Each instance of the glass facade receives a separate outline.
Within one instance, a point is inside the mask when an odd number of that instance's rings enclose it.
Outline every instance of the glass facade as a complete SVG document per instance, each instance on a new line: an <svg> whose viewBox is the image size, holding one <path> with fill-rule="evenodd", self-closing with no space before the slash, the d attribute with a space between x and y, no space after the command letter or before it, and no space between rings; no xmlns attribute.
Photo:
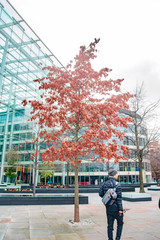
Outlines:
<svg viewBox="0 0 160 240"><path fill-rule="evenodd" d="M42 69L42 67L55 65L58 67L64 67L61 63L54 55L51 51L15 9L8 0L1 0L0 3L0 160L1 164L0 181L1 183L3 180L3 176L5 168L5 154L11 147L15 149L19 152L21 161L26 162L30 161L30 152L34 150L34 146L30 141L28 145L24 144L26 140L30 140L34 133L31 124L26 122L29 117L29 110L25 109L22 109L22 100L27 99L39 99L40 93L37 83L32 81L38 78L42 78L46 73Z"/></svg>
<svg viewBox="0 0 160 240"><path fill-rule="evenodd" d="M35 137L34 127L34 123L26 121L25 109L19 109L15 113L13 128L13 133L11 137L11 131L12 117L10 119L8 122L8 128L6 140L6 153L9 149L9 143L12 136L12 146L18 153L20 157L20 164L19 175L22 174L19 177L22 182L27 183L32 182L33 163L30 159L31 155L34 151L35 147L31 139ZM134 148L134 144L130 144L126 141L127 137L126 135L122 144L128 145L129 149L129 153L127 156L129 160L127 161L121 161L115 165L112 161L108 163L92 163L86 160L82 162L79 166L79 182L83 184L88 182L91 184L95 184L96 180L99 183L104 182L107 176L108 168L116 168L120 173L119 180L123 183L138 183L139 181L138 173L139 169L139 165L137 161L137 154ZM58 164L60 163L54 165L54 173L53 177L48 177L47 181L51 183L61 184L66 182L67 164ZM0 124L0 161L1 163L4 141L4 133L6 112L2 112L0 116L3 120ZM74 169L71 164L69 167L69 180L70 184L74 184ZM143 170L147 173L151 173L150 164L147 160L143 162ZM40 145L40 150L42 151L47 148L46 144L42 142ZM145 143L146 135L141 135L142 143ZM44 182L41 178L39 173L39 182ZM13 115L10 111L9 116ZM39 162L39 164L39 170L41 167ZM125 131L122 128L121 131ZM148 179L151 180L149 177L148 175ZM62 176L64 173L64 177Z"/></svg>

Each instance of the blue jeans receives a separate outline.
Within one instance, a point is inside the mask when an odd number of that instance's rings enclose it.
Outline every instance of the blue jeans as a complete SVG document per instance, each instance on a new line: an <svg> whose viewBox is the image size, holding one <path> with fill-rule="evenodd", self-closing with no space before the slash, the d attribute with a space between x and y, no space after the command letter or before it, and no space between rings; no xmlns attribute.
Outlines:
<svg viewBox="0 0 160 240"><path fill-rule="evenodd" d="M123 224L123 214L119 214L119 212L107 212L108 229L108 238L109 240L113 240L113 228L115 218L117 221L117 227L116 240L120 240L122 232L124 222Z"/></svg>

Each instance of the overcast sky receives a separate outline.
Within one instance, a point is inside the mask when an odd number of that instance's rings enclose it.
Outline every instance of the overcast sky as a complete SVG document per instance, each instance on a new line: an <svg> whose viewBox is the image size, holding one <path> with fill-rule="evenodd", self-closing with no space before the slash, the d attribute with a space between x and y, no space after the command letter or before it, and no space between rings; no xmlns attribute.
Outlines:
<svg viewBox="0 0 160 240"><path fill-rule="evenodd" d="M9 0L22 16L62 63L65 65L77 54L80 45L84 45L88 46L91 41L95 38L101 38L98 48L99 52L95 64L96 68L108 67L113 70L112 74L113 78L124 78L123 88L130 92L135 88L137 83L144 81L146 90L149 96L155 100L160 98L160 35L159 31L160 19L160 0Z"/></svg>

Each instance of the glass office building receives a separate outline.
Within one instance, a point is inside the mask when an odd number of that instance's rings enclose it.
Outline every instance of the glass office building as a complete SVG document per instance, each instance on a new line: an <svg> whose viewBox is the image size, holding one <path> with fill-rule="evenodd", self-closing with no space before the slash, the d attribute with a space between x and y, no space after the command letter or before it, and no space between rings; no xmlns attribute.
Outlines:
<svg viewBox="0 0 160 240"><path fill-rule="evenodd" d="M20 162L16 169L18 175L17 179L24 183L33 183L33 175L34 161L30 160L30 156L34 153L35 149L34 143L32 141L36 134L35 128L32 123L27 121L30 116L30 110L22 107L22 100L27 99L38 99L40 94L37 83L33 82L33 79L42 78L45 73L42 69L42 66L56 65L58 67L64 67L61 63L50 50L12 6L8 0L1 1L0 6L0 170L0 182L6 182L5 169L8 168L5 157L6 153L11 149L15 149L19 155L20 159ZM108 167L115 167L119 172L121 182L128 183L139 183L139 172L135 148L131 140L132 136L134 138L129 126L129 129L121 129L121 131L125 131L124 141L120 144L128 145L130 150L129 152L128 161L121 161L117 164L111 161L107 164L99 163L90 163L86 161L83 161L79 168L79 182L94 184L103 182L108 174ZM65 163L57 163L54 168L52 177L48 177L47 181L51 183L60 184L66 184L67 167ZM145 182L150 182L151 178L150 163L146 158L143 164L143 173ZM145 128L139 129L140 133L140 145L143 146L147 137ZM69 174L69 178L70 184L74 184L74 169L70 165ZM40 146L41 151L47 147L43 142ZM38 171L38 182L42 182L41 174ZM39 169L41 165L41 159L39 159ZM15 179L12 180L14 183Z"/></svg>
<svg viewBox="0 0 160 240"><path fill-rule="evenodd" d="M34 150L34 146L30 143L26 147L25 142L26 139L31 139L32 131L32 124L27 124L27 120L29 117L29 111L26 109L22 109L22 100L27 99L38 99L40 94L37 84L33 80L38 78L42 78L45 73L42 71L42 67L55 65L58 67L64 67L61 63L54 55L51 51L15 9L8 0L1 0L0 7L0 159L1 165L0 182L4 181L5 155L8 150L14 147L19 152L21 146L20 156L21 162L30 162L29 153L28 151ZM24 166L26 165L22 164L20 165Z"/></svg>
<svg viewBox="0 0 160 240"><path fill-rule="evenodd" d="M13 112L9 113L7 128L7 134L5 139L4 134L6 123L7 112L1 112L0 119L0 161L2 162L3 149L4 145L4 138L6 142L6 146L5 151L7 152L10 147L10 140L11 142L11 147L17 151L20 157L20 164L18 168L17 166L18 180L24 183L33 183L33 161L29 160L33 152L34 154L35 148L32 139L36 133L33 128L33 124L27 121L27 117L24 109L17 109L14 114L14 124L12 121L13 116ZM109 168L115 168L119 173L119 178L122 183L139 183L139 168L136 151L135 147L133 143L134 139L134 136L131 130L131 125L126 129L120 129L125 132L125 136L121 144L127 145L129 149L128 161L121 160L118 164L114 164L114 161L109 161L109 163L92 163L88 161L82 161L79 167L79 182L83 184L88 184L86 183L95 184L95 182L101 183L107 178ZM54 165L53 176L47 178L47 182L57 184L65 184L67 181L67 165L64 163L58 163ZM144 182L151 182L151 176L150 161L145 157L143 163L143 174ZM146 128L139 128L140 136L139 140L140 144L140 147L143 147L145 143L147 137ZM69 171L69 183L74 185L74 169L70 164ZM41 179L41 174L42 173L38 172L38 183L44 182L44 179ZM44 143L43 142L40 146L41 152L48 147ZM41 167L41 159L39 159L39 170ZM6 177L4 176L3 181L7 181ZM13 127L13 133L10 132ZM4 167L8 167L4 163Z"/></svg>

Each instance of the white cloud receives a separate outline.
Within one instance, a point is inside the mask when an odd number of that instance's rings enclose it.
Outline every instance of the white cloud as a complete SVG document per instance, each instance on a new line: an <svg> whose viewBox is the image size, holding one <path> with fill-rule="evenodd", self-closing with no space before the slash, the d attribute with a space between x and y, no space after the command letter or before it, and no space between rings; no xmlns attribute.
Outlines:
<svg viewBox="0 0 160 240"><path fill-rule="evenodd" d="M113 69L112 77L121 78L125 77L124 88L130 90L136 86L137 81L140 82L144 80L146 87L149 91L150 96L159 97L160 81L159 82L160 70L160 49L159 45L160 41L159 27L160 17L159 11L160 7L160 0L101 0L45 0L29 0L25 1L19 0L12 0L11 2L19 12L51 50L60 60L65 65L73 58L78 51L80 45L87 45L96 37L101 39L98 49L100 50L96 62L96 66L101 67L105 66Z"/></svg>

